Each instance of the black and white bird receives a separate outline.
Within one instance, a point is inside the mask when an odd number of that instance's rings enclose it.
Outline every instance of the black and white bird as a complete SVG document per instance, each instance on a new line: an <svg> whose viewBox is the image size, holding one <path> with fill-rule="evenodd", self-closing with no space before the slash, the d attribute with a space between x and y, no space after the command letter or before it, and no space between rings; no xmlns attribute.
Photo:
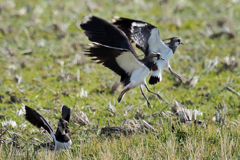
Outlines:
<svg viewBox="0 0 240 160"><path fill-rule="evenodd" d="M80 26L84 31L89 40L93 42L92 46L86 50L87 54L86 55L90 57L95 61L102 64L116 73L121 76L121 82L123 83L124 87L118 98L118 102L120 103L125 94L132 89L136 87L140 88L142 94L146 100L149 108L152 108L147 98L143 92L142 87L144 85L149 92L158 96L159 99L164 99L160 95L154 92L150 91L145 80L149 74L153 66L157 61L161 59L161 54L153 52L149 53L149 55L142 59L139 59L126 35L120 30L116 27L110 23L100 18L91 15L87 17L87 20L82 22Z"/></svg>
<svg viewBox="0 0 240 160"><path fill-rule="evenodd" d="M68 125L70 118L70 116L71 110L65 105L62 106L62 119L61 117L58 121L58 127L56 132L54 135L54 132L51 126L47 120L35 110L25 105L25 109L26 113L25 115L25 119L35 126L39 128L43 128L50 134L53 139L54 143L54 150L69 149L70 149L72 142L68 134L70 131Z"/></svg>
<svg viewBox="0 0 240 160"><path fill-rule="evenodd" d="M168 68L172 75L177 78L182 82L182 78L177 74L173 71L169 63L169 62L178 46L184 43L182 43L180 38L178 37L173 37L165 40L170 40L170 42L168 43L164 43L161 38L159 32L158 28L146 22L125 18L118 17L114 17L113 20L113 25L114 25L120 29L127 35L129 39L130 39L137 44L135 45L144 52L147 57L151 52L160 53L163 59L158 60L154 66L152 68L151 76L149 80L149 84L153 85L157 83L162 80L162 70Z"/></svg>

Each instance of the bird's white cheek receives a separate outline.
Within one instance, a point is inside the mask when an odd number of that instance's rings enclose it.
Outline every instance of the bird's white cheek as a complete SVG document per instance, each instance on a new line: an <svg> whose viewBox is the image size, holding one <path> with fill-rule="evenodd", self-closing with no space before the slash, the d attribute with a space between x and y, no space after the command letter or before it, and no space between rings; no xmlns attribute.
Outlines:
<svg viewBox="0 0 240 160"><path fill-rule="evenodd" d="M66 134L65 131L62 131L61 134L64 135Z"/></svg>
<svg viewBox="0 0 240 160"><path fill-rule="evenodd" d="M154 63L156 63L158 59L156 58L158 57L154 57L153 60Z"/></svg>

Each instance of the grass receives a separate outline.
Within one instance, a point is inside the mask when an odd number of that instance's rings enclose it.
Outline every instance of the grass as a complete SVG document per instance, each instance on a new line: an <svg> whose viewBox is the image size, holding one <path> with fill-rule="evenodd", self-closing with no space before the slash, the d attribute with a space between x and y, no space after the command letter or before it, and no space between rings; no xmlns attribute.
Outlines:
<svg viewBox="0 0 240 160"><path fill-rule="evenodd" d="M7 127L10 132L18 133L26 140L35 137L43 141L47 141L37 129L25 121L24 117L15 113L22 108L21 102L35 109L48 119L55 124L60 116L60 105L65 104L72 109L72 113L85 112L92 124L91 127L78 127L75 123L70 122L71 131L77 130L71 137L73 142L72 149L54 154L45 150L36 152L31 143L21 142L25 146L21 149L13 147L13 143L7 144L1 140L0 159L67 159L69 155L71 159L236 159L240 158L239 147L239 124L233 124L234 119L239 122L240 103L239 96L228 90L223 88L230 85L235 91L240 92L240 69L239 65L231 70L222 63L225 57L235 57L239 64L240 55L239 36L240 4L236 1L221 0L217 1L190 1L185 0L179 1L172 0L166 1L147 1L141 0L135 1L119 0L109 1L105 0L99 1L92 0L50 1L31 0L27 1L14 0L2 0L0 4L1 11L0 16L0 93L3 97L0 102L0 122L10 120L16 121L17 127L1 126L1 134ZM199 76L198 81L194 87L189 87L188 83L180 84L167 72L163 72L163 81L154 86L149 86L152 91L159 92L168 102L159 101L156 97L147 94L154 109L149 109L138 88L126 94L122 102L117 105L117 99L122 87L116 90L114 95L110 93L112 86L121 78L102 66L94 63L83 55L84 48L89 42L79 27L84 15L93 14L110 21L112 16L120 16L147 21L159 28L162 39L177 36L181 37L185 45L179 47L170 62L173 70L181 75L187 81L193 76ZM156 133L130 135L119 139L111 138L102 138L87 130L97 124L97 119L100 119L99 127L107 126L109 121L112 126L119 126L125 118L133 119L138 110L146 114L151 114L160 111L166 107L167 111L171 109L174 100L179 101L188 108L201 110L204 114L200 119L207 123L206 127L179 125L175 133L171 131L171 116L166 117L156 116L148 119L157 131ZM218 124L212 120L215 111L214 107L224 100L227 107L227 120L225 124ZM226 35L214 38L208 37L221 31L220 22L224 22L235 36L232 40ZM218 64L210 70L208 63L218 56ZM108 108L109 104L114 107L116 114L112 114ZM10 96L17 96L17 101L11 101ZM124 109L128 106L134 106L126 113ZM87 96L81 95L82 90L87 91ZM9 135L5 134L1 138L5 140ZM139 55L143 55L138 49ZM77 59L77 63L72 63Z"/></svg>

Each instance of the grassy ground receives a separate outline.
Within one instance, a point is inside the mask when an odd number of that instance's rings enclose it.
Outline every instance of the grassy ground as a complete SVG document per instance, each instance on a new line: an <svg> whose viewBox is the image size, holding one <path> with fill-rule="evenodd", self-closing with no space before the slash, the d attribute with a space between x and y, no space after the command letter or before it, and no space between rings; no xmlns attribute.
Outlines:
<svg viewBox="0 0 240 160"><path fill-rule="evenodd" d="M60 105L65 104L71 108L73 114L82 111L87 115L92 125L78 129L78 125L70 121L70 129L75 132L71 136L73 142L72 150L54 154L45 150L35 152L31 143L22 141L21 145L25 145L22 149L12 148L13 143L6 144L6 139L10 137L7 133L3 135L1 141L0 159L38 159L37 155L42 159L67 159L67 155L74 159L221 159L238 159L240 155L239 150L240 146L239 142L240 134L239 120L240 104L239 95L225 88L229 86L237 92L240 92L240 68L236 61L231 61L229 66L226 62L226 57L234 57L239 64L240 52L239 39L240 31L239 25L240 19L240 4L238 0L202 1L172 0L152 1L136 0L132 1L122 0L107 1L87 0L56 1L32 0L25 1L17 0L1 0L0 5L0 92L1 97L0 104L0 122L12 120L16 122L16 127L6 126L1 123L1 134L7 127L9 132L19 133L26 140L32 137L39 138L42 142L46 140L37 129L25 121L24 117L17 114L23 103L35 109L55 124L60 116ZM150 87L153 91L158 92L166 99L167 103L160 101L154 96L147 94L154 109L149 109L138 88L134 89L126 95L121 103L117 105L117 99L122 87L115 90L115 94L111 94L112 86L121 79L112 72L100 65L93 63L83 55L84 48L89 42L79 27L81 21L86 14L93 14L110 21L112 16L120 16L147 21L158 27L163 39L175 36L181 37L185 45L179 47L170 62L174 71L180 74L185 79L186 83L180 85L168 72L164 71L162 82ZM174 100L183 103L187 108L201 110L204 114L199 118L209 125L205 127L180 125L174 133L171 129L172 116L159 116L147 119L157 131L156 133L138 134L117 139L111 138L102 138L87 130L98 123L96 119L100 119L99 128L108 125L107 120L109 120L111 126L119 126L126 118L133 119L138 111L148 115L163 110L170 111ZM214 107L224 100L227 107L226 124L218 124L212 120L215 112ZM197 76L197 84L192 86L187 83L193 76ZM227 29L227 34L220 35L223 28ZM113 114L109 108L115 109ZM127 106L133 106L127 111ZM216 59L218 63L212 63ZM138 50L139 55L143 54Z"/></svg>

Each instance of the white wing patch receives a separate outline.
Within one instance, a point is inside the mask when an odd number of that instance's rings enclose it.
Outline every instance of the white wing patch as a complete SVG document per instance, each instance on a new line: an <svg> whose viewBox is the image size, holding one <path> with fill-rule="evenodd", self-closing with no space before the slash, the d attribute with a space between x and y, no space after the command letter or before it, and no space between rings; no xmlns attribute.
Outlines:
<svg viewBox="0 0 240 160"><path fill-rule="evenodd" d="M137 27L144 27L148 24L144 23L134 22L132 23L132 27L136 26Z"/></svg>
<svg viewBox="0 0 240 160"><path fill-rule="evenodd" d="M165 54L163 53L170 51L168 50L172 50L169 47L165 45L163 41L162 41L159 33L158 28L153 28L151 31L151 35L148 40L149 47L149 51L152 52L160 52L161 54ZM166 50L168 51L165 51Z"/></svg>
<svg viewBox="0 0 240 160"><path fill-rule="evenodd" d="M144 64L137 60L137 58L130 52L123 52L122 54L117 57L116 56L116 61L121 68L129 75L131 75L133 71L134 71L140 68L141 67L147 67Z"/></svg>
<svg viewBox="0 0 240 160"><path fill-rule="evenodd" d="M160 36L159 31L157 28L153 28L151 32L151 36L150 36L148 41L149 47L149 51L152 52L157 52L161 53L161 57L165 60L158 60L156 63L158 70L152 71L151 73L151 77L158 77L160 82L162 79L162 70L163 70L168 67L169 63L169 61L173 55L173 53L171 49L167 46L165 44L162 40Z"/></svg>

